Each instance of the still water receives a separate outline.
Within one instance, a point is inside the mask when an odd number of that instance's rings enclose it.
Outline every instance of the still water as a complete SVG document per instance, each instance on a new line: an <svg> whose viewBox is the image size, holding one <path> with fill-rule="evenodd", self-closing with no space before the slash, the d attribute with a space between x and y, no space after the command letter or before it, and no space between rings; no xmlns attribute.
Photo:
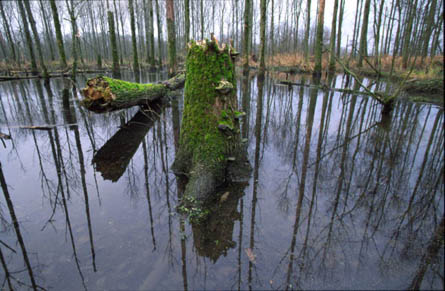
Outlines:
<svg viewBox="0 0 445 291"><path fill-rule="evenodd" d="M110 289L116 290L271 289L407 289L426 268L421 285L424 289L444 289L443 244L434 253L431 246L444 216L444 110L431 104L398 101L390 117L382 118L380 105L369 97L322 90L306 86L280 86L268 75L262 85L254 75L238 79L239 106L247 114L241 125L242 135L248 139L248 156L253 169L249 182L244 185L228 186L229 197L204 225L192 225L176 211L179 201L176 178L169 168L174 160L183 100L174 101L170 107L147 113L138 113L138 108L107 114L93 114L79 107L80 94L69 80L52 79L49 85L35 79L0 83L0 132L11 135L12 139L2 141L0 153L1 173L4 178L0 198L0 277L2 289L30 289L34 286L55 290ZM147 74L141 77L142 83L166 79L165 74ZM338 75L333 82L338 89L344 86L345 79ZM310 77L294 76L296 82L310 85ZM46 130L26 129L28 125L51 126ZM84 86L87 76L80 76L77 82L78 89ZM124 79L134 80L133 76L125 74Z"/></svg>

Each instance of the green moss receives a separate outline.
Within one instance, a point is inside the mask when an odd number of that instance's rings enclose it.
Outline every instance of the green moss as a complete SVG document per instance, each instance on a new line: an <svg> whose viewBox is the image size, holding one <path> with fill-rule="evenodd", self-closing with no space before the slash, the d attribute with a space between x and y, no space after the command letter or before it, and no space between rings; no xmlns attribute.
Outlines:
<svg viewBox="0 0 445 291"><path fill-rule="evenodd" d="M177 208L179 212L187 215L191 223L198 223L198 224L206 220L206 219L210 213L210 210L206 207L205 207L201 201L197 201L194 197L190 196L186 196L179 207Z"/></svg>
<svg viewBox="0 0 445 291"><path fill-rule="evenodd" d="M240 118L246 115L246 114L245 112L235 111L234 112L235 118L239 119Z"/></svg>
<svg viewBox="0 0 445 291"><path fill-rule="evenodd" d="M218 129L218 124L222 121L228 123L230 107L225 104L220 104L217 106L227 106L223 111L224 116L215 115L215 103L222 102L230 97L223 97L216 88L222 79L236 85L234 77L234 66L228 50L221 51L214 42L199 43L191 42L186 63L186 68L187 76L185 86L184 111L180 142L181 147L185 152L185 156L191 158L193 163L205 161L205 164L213 168L220 168L226 166L221 162L226 160L226 137Z"/></svg>
<svg viewBox="0 0 445 291"><path fill-rule="evenodd" d="M102 78L107 82L111 92L116 96L115 102L126 102L133 99L138 98L144 97L157 96L160 94L167 94L167 88L162 84L142 84L129 82L121 80L114 79L107 77Z"/></svg>

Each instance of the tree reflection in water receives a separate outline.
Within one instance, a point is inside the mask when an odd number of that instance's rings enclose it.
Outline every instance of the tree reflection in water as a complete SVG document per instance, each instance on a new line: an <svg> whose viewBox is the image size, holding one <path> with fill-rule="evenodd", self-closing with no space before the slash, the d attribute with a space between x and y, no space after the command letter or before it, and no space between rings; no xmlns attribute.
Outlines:
<svg viewBox="0 0 445 291"><path fill-rule="evenodd" d="M0 259L5 288L20 289L24 286L63 289L319 289L390 289L443 288L444 137L442 108L399 100L390 116L382 116L380 106L372 99L308 86L317 83L306 76L289 76L293 81L306 86L274 86L275 80L284 76L271 74L263 79L251 73L239 78L239 105L246 114L240 125L241 136L247 140L247 149L253 172L248 183L234 184L221 191L230 193L227 200L218 204L206 224L194 225L176 211L181 195L181 185L169 169L177 149L182 108L182 98L163 110L143 114L134 110L102 115L92 115L78 106L79 93L67 80L55 79L46 85L37 80L0 83L1 131L12 135L12 140L5 141L6 149L0 152L3 195L0 200L2 228L0 240ZM355 84L337 76L321 82L332 86L354 88ZM57 125L46 131L21 130L20 125ZM141 82L156 81L164 77L141 73ZM95 174L97 169L116 182L112 183ZM378 89L391 91L391 85L380 83ZM86 78L79 76L78 84L84 84Z"/></svg>

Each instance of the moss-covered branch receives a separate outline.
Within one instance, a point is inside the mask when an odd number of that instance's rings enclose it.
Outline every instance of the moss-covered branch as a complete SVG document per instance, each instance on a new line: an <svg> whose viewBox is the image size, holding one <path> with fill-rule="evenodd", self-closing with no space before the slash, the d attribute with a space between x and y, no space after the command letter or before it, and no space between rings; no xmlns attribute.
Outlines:
<svg viewBox="0 0 445 291"><path fill-rule="evenodd" d="M183 87L185 80L185 74L182 73L164 82L155 84L142 84L125 81L102 76L93 78L87 81L87 85L82 91L85 98L80 103L89 110L100 113L127 108L138 105L150 105L150 103L157 101L167 96L170 92Z"/></svg>

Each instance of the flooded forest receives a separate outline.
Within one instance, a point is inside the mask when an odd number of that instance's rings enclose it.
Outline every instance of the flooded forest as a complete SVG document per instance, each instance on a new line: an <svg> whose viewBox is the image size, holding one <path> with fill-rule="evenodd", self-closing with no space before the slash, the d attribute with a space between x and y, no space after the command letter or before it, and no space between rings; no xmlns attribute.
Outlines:
<svg viewBox="0 0 445 291"><path fill-rule="evenodd" d="M0 1L0 290L315 290L444 290L445 195L444 172L444 33L443 0L34 0Z"/></svg>

